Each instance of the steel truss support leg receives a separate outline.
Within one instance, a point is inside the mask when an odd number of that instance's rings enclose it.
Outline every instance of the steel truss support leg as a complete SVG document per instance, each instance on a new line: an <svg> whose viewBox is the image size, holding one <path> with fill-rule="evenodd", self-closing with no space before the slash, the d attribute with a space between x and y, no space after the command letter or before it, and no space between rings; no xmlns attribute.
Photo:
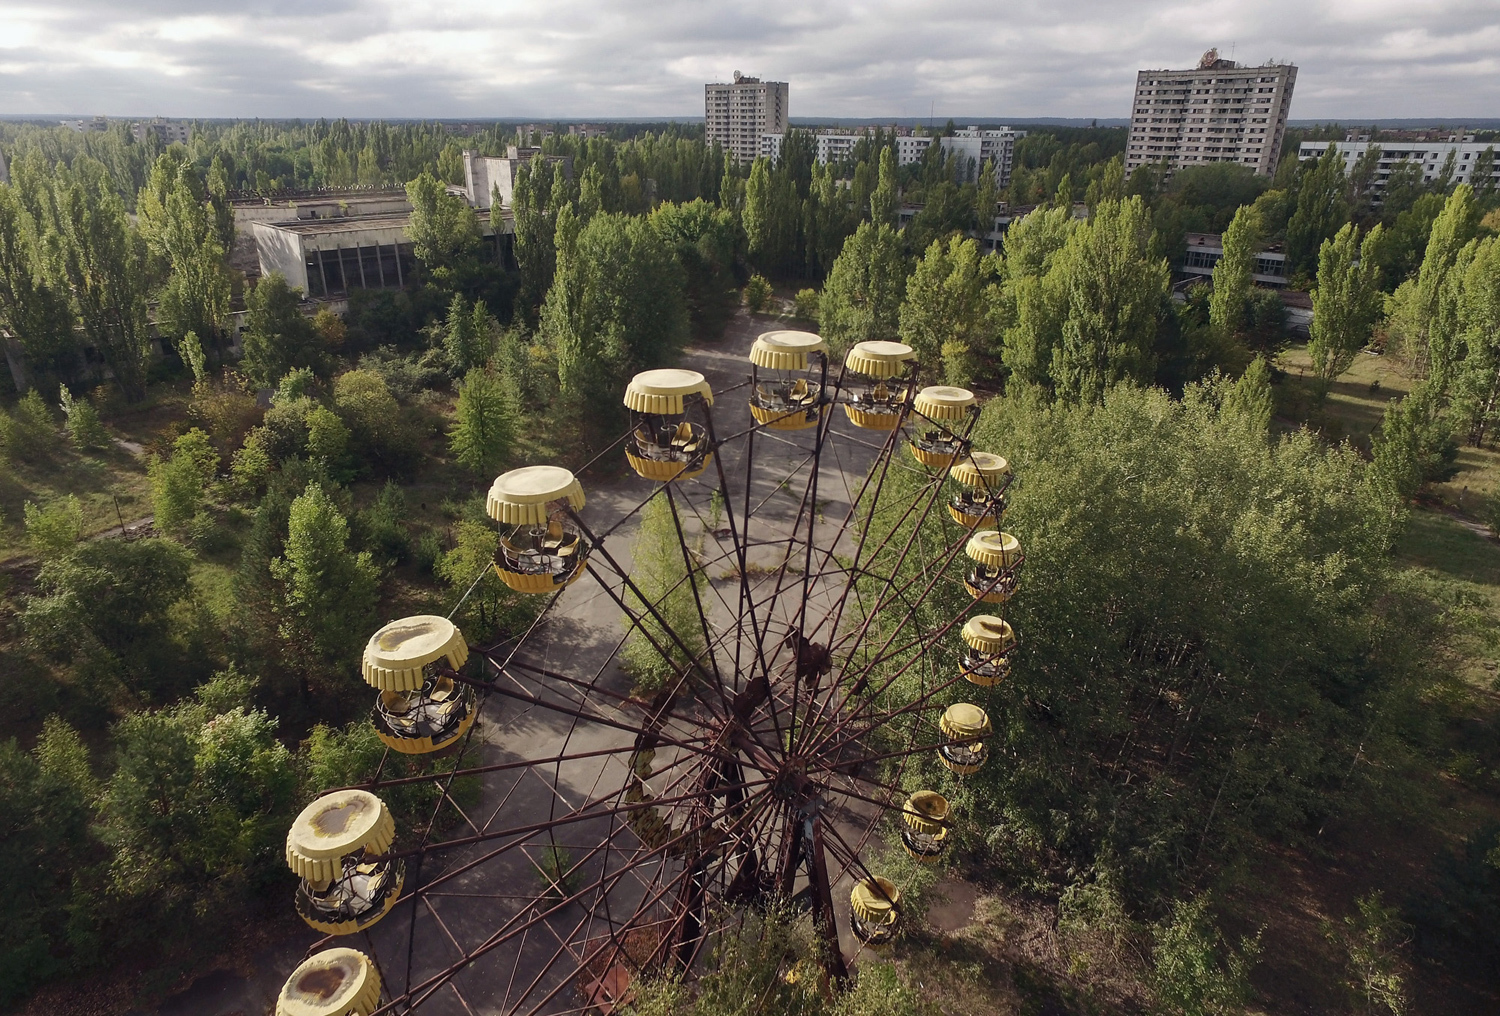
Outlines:
<svg viewBox="0 0 1500 1016"><path fill-rule="evenodd" d="M806 820L805 835L807 840L809 884L815 936L821 943L820 958L826 979L841 988L847 985L850 976L840 946L824 847L822 820L815 815Z"/></svg>

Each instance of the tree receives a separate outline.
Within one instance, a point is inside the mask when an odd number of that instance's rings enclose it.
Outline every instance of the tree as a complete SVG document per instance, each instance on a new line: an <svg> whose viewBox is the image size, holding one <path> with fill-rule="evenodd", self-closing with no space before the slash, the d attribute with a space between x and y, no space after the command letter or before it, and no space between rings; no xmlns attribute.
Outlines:
<svg viewBox="0 0 1500 1016"><path fill-rule="evenodd" d="M450 304L443 339L443 346L454 373L461 375L488 362L494 351L496 324L482 300L476 300L470 308L460 294L455 294Z"/></svg>
<svg viewBox="0 0 1500 1016"><path fill-rule="evenodd" d="M147 468L151 484L155 527L160 531L184 536L201 511L207 487L217 473L219 458L207 434L200 429L195 428L176 439L172 456L168 460L153 456Z"/></svg>
<svg viewBox="0 0 1500 1016"><path fill-rule="evenodd" d="M443 183L427 171L405 185L408 199L412 206L407 232L413 244L413 253L436 278L446 279L462 269L473 257L479 245L480 235L474 211L462 198L448 194Z"/></svg>
<svg viewBox="0 0 1500 1016"><path fill-rule="evenodd" d="M1309 351L1321 396L1325 396L1331 383L1348 368L1357 354L1369 341L1373 328L1383 309L1377 251L1382 239L1383 227L1377 224L1360 245L1357 226L1349 222L1330 240L1325 240L1320 251L1316 288L1313 294L1313 315Z"/></svg>
<svg viewBox="0 0 1500 1016"><path fill-rule="evenodd" d="M455 621L467 632L473 632L475 637L504 638L523 632L534 620L541 605L535 596L516 593L503 583L495 573L493 563L499 537L494 526L462 518L453 527L453 547L439 556L434 565L434 575L444 583L453 599L468 594Z"/></svg>
<svg viewBox="0 0 1500 1016"><path fill-rule="evenodd" d="M367 552L353 553L348 548L348 523L321 485L313 481L290 505L284 555L270 562L271 575L281 584L280 608L283 636L330 663L347 657L363 642L374 621L378 573Z"/></svg>
<svg viewBox="0 0 1500 1016"><path fill-rule="evenodd" d="M505 379L491 368L477 367L470 369L459 386L454 425L449 432L449 451L458 463L482 478L493 476L508 455L514 440L514 394L507 391Z"/></svg>
<svg viewBox="0 0 1500 1016"><path fill-rule="evenodd" d="M983 236L993 231L998 200L998 188L996 180L996 169L992 160L985 160L978 177L974 193L974 214L972 227Z"/></svg>
<svg viewBox="0 0 1500 1016"><path fill-rule="evenodd" d="M956 384L967 384L976 362L994 356L993 335L989 332L984 295L985 287L977 241L955 235L946 242L936 240L928 247L908 282L899 317L901 339L913 347L930 374L936 374L940 366L945 379Z"/></svg>
<svg viewBox="0 0 1500 1016"><path fill-rule="evenodd" d="M1345 199L1346 185L1342 157L1336 145L1330 143L1323 156L1309 167L1304 167L1298 181L1295 211L1288 222L1286 239L1287 267L1289 274L1310 273L1315 270L1322 242L1331 237L1348 218L1348 205Z"/></svg>
<svg viewBox="0 0 1500 1016"><path fill-rule="evenodd" d="M388 472L401 472L409 468L416 453L413 435L402 419L399 405L386 380L374 370L359 369L346 372L335 379L333 387L333 408L349 429L350 444L356 460L366 464L378 465Z"/></svg>
<svg viewBox="0 0 1500 1016"><path fill-rule="evenodd" d="M1104 200L1119 201L1126 197L1123 163L1123 156L1117 156L1103 164L1102 171L1091 180L1086 190L1086 202L1091 214Z"/></svg>
<svg viewBox="0 0 1500 1016"><path fill-rule="evenodd" d="M246 296L247 314L246 326L242 336L243 350L241 369L260 387L273 387L288 371L298 367L321 368L324 364L322 344L311 323L300 309L301 291L290 287L282 275L274 272L262 279Z"/></svg>
<svg viewBox="0 0 1500 1016"><path fill-rule="evenodd" d="M137 202L141 234L151 255L168 277L157 293L159 326L166 335L177 338L191 331L222 353L223 339L227 331L231 286L218 224L205 201L204 185L195 168L172 150L159 157L146 187L141 190Z"/></svg>
<svg viewBox="0 0 1500 1016"><path fill-rule="evenodd" d="M43 259L37 224L13 187L0 186L0 322L21 345L31 369L69 378L77 368L78 349L73 332L73 314L65 292L52 278Z"/></svg>
<svg viewBox="0 0 1500 1016"><path fill-rule="evenodd" d="M97 411L91 402L74 398L66 385L60 385L60 406L65 416L65 426L75 446L82 450L101 448L108 444L109 438Z"/></svg>
<svg viewBox="0 0 1500 1016"><path fill-rule="evenodd" d="M881 148L878 182L870 198L870 221L877 226L895 227L897 223L899 193L896 175L895 155L892 145Z"/></svg>
<svg viewBox="0 0 1500 1016"><path fill-rule="evenodd" d="M102 798L101 816L104 832L116 851L113 874L117 892L186 918L197 896L247 899L268 887L279 866L287 826L294 813L296 774L290 752L275 738L276 724L266 713L238 707L215 716L199 703L188 701L166 711L132 713L113 727L116 767Z"/></svg>
<svg viewBox="0 0 1500 1016"><path fill-rule="evenodd" d="M37 578L42 595L28 599L20 615L29 642L65 661L81 654L95 667L118 667L133 690L149 696L167 697L190 685L203 662L186 659L176 638L186 634L172 624L172 608L187 595L192 556L178 544L166 539L99 539L80 544L69 553L46 561Z"/></svg>
<svg viewBox="0 0 1500 1016"><path fill-rule="evenodd" d="M683 204L663 203L653 210L649 218L650 225L673 251L683 273L685 298L693 335L713 340L722 335L737 302L733 272L739 239L732 212L698 199Z"/></svg>
<svg viewBox="0 0 1500 1016"><path fill-rule="evenodd" d="M1003 270L1006 301L1014 308L1014 321L1008 324L1002 354L1005 365L1013 377L1027 384L1042 386L1049 384L1053 350L1059 341L1062 312L1058 287L1044 284L1058 255L1079 225L1067 209L1038 208L1012 224L1005 235Z"/></svg>
<svg viewBox="0 0 1500 1016"><path fill-rule="evenodd" d="M34 753L23 751L12 738L0 742L0 823L6 831L6 849L0 852L0 878L8 889L0 898L0 1004L9 1005L66 966L64 958L80 923L69 914L75 884L87 882L87 871L98 861L88 831L93 783L79 778L87 776L87 753L75 731L56 717L48 717ZM81 752L84 772L77 770Z"/></svg>
<svg viewBox="0 0 1500 1016"><path fill-rule="evenodd" d="M774 291L769 281L759 274L753 274L745 287L745 303L749 311L756 314L764 312L772 297Z"/></svg>
<svg viewBox="0 0 1500 1016"><path fill-rule="evenodd" d="M1500 241L1492 236L1470 242L1469 247L1455 264L1465 263L1463 270L1450 272L1447 282L1454 308L1454 326L1463 338L1464 354L1454 373L1451 395L1455 410L1466 420L1469 443L1477 445L1483 441L1486 431L1500 416Z"/></svg>
<svg viewBox="0 0 1500 1016"><path fill-rule="evenodd" d="M687 340L688 320L684 297L682 271L671 250L645 219L610 213L599 214L580 229L570 208L565 207L558 217L557 271L542 314L540 338L557 357L559 386L568 406L588 406L587 430L613 431L620 417L619 392L624 380L641 370L663 366L672 362Z"/></svg>
<svg viewBox="0 0 1500 1016"><path fill-rule="evenodd" d="M668 494L663 490L652 497L641 510L640 529L633 549L632 580L644 599L629 591L625 599L640 623L631 628L622 652L626 666L641 691L651 694L663 688L702 652L705 639L697 611L695 585L701 581L701 572L695 567L690 575ZM647 603L666 624L665 628L647 609Z"/></svg>
<svg viewBox="0 0 1500 1016"><path fill-rule="evenodd" d="M1152 350L1160 314L1169 290L1170 274L1165 261L1151 256L1151 223L1143 202L1135 196L1122 202L1102 202L1092 219L1073 233L1053 264L1047 281L1057 288L1064 313L1059 344L1053 349L1051 375L1056 390L1062 398L1086 402L1098 401L1108 387L1123 379L1149 383L1154 369Z"/></svg>
<svg viewBox="0 0 1500 1016"><path fill-rule="evenodd" d="M89 157L79 157L69 169L59 169L55 178L51 220L46 223L47 260L56 283L72 292L74 306L88 339L94 344L129 402L144 399L151 343L146 314L147 279L145 246L130 224L125 208L103 166Z"/></svg>
<svg viewBox="0 0 1500 1016"><path fill-rule="evenodd" d="M1207 899L1201 896L1196 899L1174 901L1170 918L1152 928L1155 941L1153 956L1152 986L1164 1011L1185 1016L1231 1016L1242 1012L1252 993L1249 977L1260 952L1259 935L1243 938L1237 950L1228 945L1207 912Z"/></svg>
<svg viewBox="0 0 1500 1016"><path fill-rule="evenodd" d="M533 320L534 309L546 298L552 284L556 263L555 220L558 209L548 209L549 187L551 176L544 158L538 153L530 162L518 168L513 188L514 250L521 276L520 302L529 320ZM498 206L501 202L495 190L494 204Z"/></svg>
<svg viewBox="0 0 1500 1016"><path fill-rule="evenodd" d="M1262 241L1261 226L1253 206L1241 206L1230 225L1221 236L1223 255L1213 270L1213 289L1210 304L1210 323L1225 336L1234 336L1243 330L1249 296L1254 287L1253 275L1255 262Z"/></svg>
<svg viewBox="0 0 1500 1016"><path fill-rule="evenodd" d="M899 336L900 309L906 282L906 264L902 255L899 235L890 225L863 223L846 241L830 272L820 297L819 314L821 333L835 354L840 355L857 342L869 340L896 340Z"/></svg>
<svg viewBox="0 0 1500 1016"><path fill-rule="evenodd" d="M325 406L319 405L308 412L304 418L307 432L306 449L308 455L323 462L332 474L348 477L343 468L347 453L350 433L348 428L337 414Z"/></svg>
<svg viewBox="0 0 1500 1016"><path fill-rule="evenodd" d="M1445 284L1467 243L1475 234L1479 216L1469 185L1459 185L1454 191L1433 223L1412 296L1415 302L1413 309L1420 364L1424 365L1440 389L1445 388L1459 352L1455 322L1451 315L1440 315L1442 300L1447 289Z"/></svg>
<svg viewBox="0 0 1500 1016"><path fill-rule="evenodd" d="M1305 433L1272 436L1263 425L1268 390L1218 379L1188 386L1180 401L1157 389L1117 384L1095 404L1044 403L1022 388L987 402L973 436L975 448L1001 449L1024 482L1011 487L1007 528L1021 535L1027 560L1022 592L1005 605L1007 621L1026 636L989 714L1007 717L989 745L1008 760L973 776L976 836L994 836L994 864L1039 849L1080 870L1103 866L1129 896L1125 905L1161 905L1206 873L1234 864L1245 844L1299 829L1329 806L1359 744L1369 744L1371 724L1397 722L1420 663L1406 655L1416 617L1380 613L1398 579L1388 552L1401 520L1358 452ZM875 574L932 585L930 597L914 605L871 602L860 619L881 644L900 645L973 609L960 583L962 560L946 575L931 572L958 533L900 516L927 480L892 471L870 513L872 546L890 547L863 564ZM916 648L893 656L869 675L873 688L892 678L893 704L924 692L923 677L900 669L915 661Z"/></svg>
<svg viewBox="0 0 1500 1016"><path fill-rule="evenodd" d="M83 523L82 507L76 496L71 494L40 507L28 499L23 505L23 519L28 544L44 559L58 558L69 553L82 537Z"/></svg>
<svg viewBox="0 0 1500 1016"><path fill-rule="evenodd" d="M766 159L756 159L746 184L742 217L749 256L758 267L768 271L795 271L803 261L797 251L801 206L796 183L791 176L792 153L785 151L780 162L774 170Z"/></svg>
<svg viewBox="0 0 1500 1016"><path fill-rule="evenodd" d="M1453 427L1431 382L1418 382L1403 399L1389 401L1378 428L1371 439L1373 481L1391 500L1403 504L1415 496L1425 482L1446 480L1456 471L1453 465L1458 451L1453 435Z"/></svg>

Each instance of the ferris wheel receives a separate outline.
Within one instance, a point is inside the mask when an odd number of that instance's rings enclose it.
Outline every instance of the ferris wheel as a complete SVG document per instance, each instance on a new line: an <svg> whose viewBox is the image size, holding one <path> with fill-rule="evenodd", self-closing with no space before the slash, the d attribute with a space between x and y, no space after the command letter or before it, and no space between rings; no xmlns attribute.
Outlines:
<svg viewBox="0 0 1500 1016"><path fill-rule="evenodd" d="M488 490L487 511L498 527L494 572L515 592L545 598L538 619L520 637L496 646L470 646L450 619L424 615L390 622L369 638L360 672L376 692L370 718L389 755L458 757L425 775L374 778L318 797L287 833L286 862L300 878L293 905L323 935L284 984L277 1016L381 1016L388 1013L612 1013L629 1003L642 980L664 972L691 979L719 939L772 905L810 915L824 979L842 984L862 952L884 949L902 925L902 886L880 867L887 842L921 863L940 863L959 815L963 781L987 763L992 689L1006 681L1017 634L999 614L1019 587L1021 544L1001 529L1011 472L1004 457L970 446L978 411L974 393L954 386L920 387L914 350L896 342L860 342L835 366L817 334L776 330L760 336L730 382L715 391L702 373L676 369L644 371L623 392L630 427L615 443L640 479L637 495L593 503L572 471L540 464L503 473ZM645 580L630 539L645 512L670 521L669 587ZM414 782L434 786L444 821L400 830L382 795ZM631 645L667 666L666 683L645 695L620 668ZM480 803L457 801L451 788L460 776L481 782Z"/></svg>

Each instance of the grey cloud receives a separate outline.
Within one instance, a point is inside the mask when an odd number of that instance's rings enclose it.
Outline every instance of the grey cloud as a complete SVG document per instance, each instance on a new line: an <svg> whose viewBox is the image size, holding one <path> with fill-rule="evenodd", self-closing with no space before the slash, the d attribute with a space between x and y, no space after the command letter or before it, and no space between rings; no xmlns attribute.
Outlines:
<svg viewBox="0 0 1500 1016"><path fill-rule="evenodd" d="M1284 59L1300 65L1293 117L1485 116L1500 110L1500 11L1494 1L1434 0L1419 4L1389 0L1269 0L1258 5L1205 0L1020 0L1002 5L965 0L762 0L754 4L676 0L648 5L622 0L473 0L423 14L399 0L253 0L245 4L214 0L56 0L46 8L12 8L0 17L0 112L62 112L198 116L692 116L700 110L702 84L740 70L790 82L793 115L892 116L1126 116L1137 68L1189 66L1212 44L1242 60Z"/></svg>

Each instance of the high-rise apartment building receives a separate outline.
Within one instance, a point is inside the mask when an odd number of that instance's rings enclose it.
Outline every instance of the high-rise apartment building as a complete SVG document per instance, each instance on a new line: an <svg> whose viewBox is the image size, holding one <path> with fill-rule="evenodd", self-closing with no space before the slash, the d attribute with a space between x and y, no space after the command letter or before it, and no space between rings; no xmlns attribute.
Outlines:
<svg viewBox="0 0 1500 1016"><path fill-rule="evenodd" d="M1270 176L1276 171L1298 68L1282 63L1247 68L1219 57L1216 49L1204 55L1197 69L1139 71L1125 162L1126 174L1143 165L1163 163L1168 171L1210 163L1231 162L1251 167L1258 175Z"/></svg>
<svg viewBox="0 0 1500 1016"><path fill-rule="evenodd" d="M958 172L962 182L975 182L985 162L994 164L998 186L1005 187L1010 183L1016 141L1026 136L1026 131L1014 131L1008 126L982 130L975 125L939 139L947 154L959 157Z"/></svg>
<svg viewBox="0 0 1500 1016"><path fill-rule="evenodd" d="M763 81L736 71L731 83L711 83L705 85L705 128L707 144L720 144L740 162L752 161L760 154L762 136L773 134L784 134L788 126L788 83Z"/></svg>

